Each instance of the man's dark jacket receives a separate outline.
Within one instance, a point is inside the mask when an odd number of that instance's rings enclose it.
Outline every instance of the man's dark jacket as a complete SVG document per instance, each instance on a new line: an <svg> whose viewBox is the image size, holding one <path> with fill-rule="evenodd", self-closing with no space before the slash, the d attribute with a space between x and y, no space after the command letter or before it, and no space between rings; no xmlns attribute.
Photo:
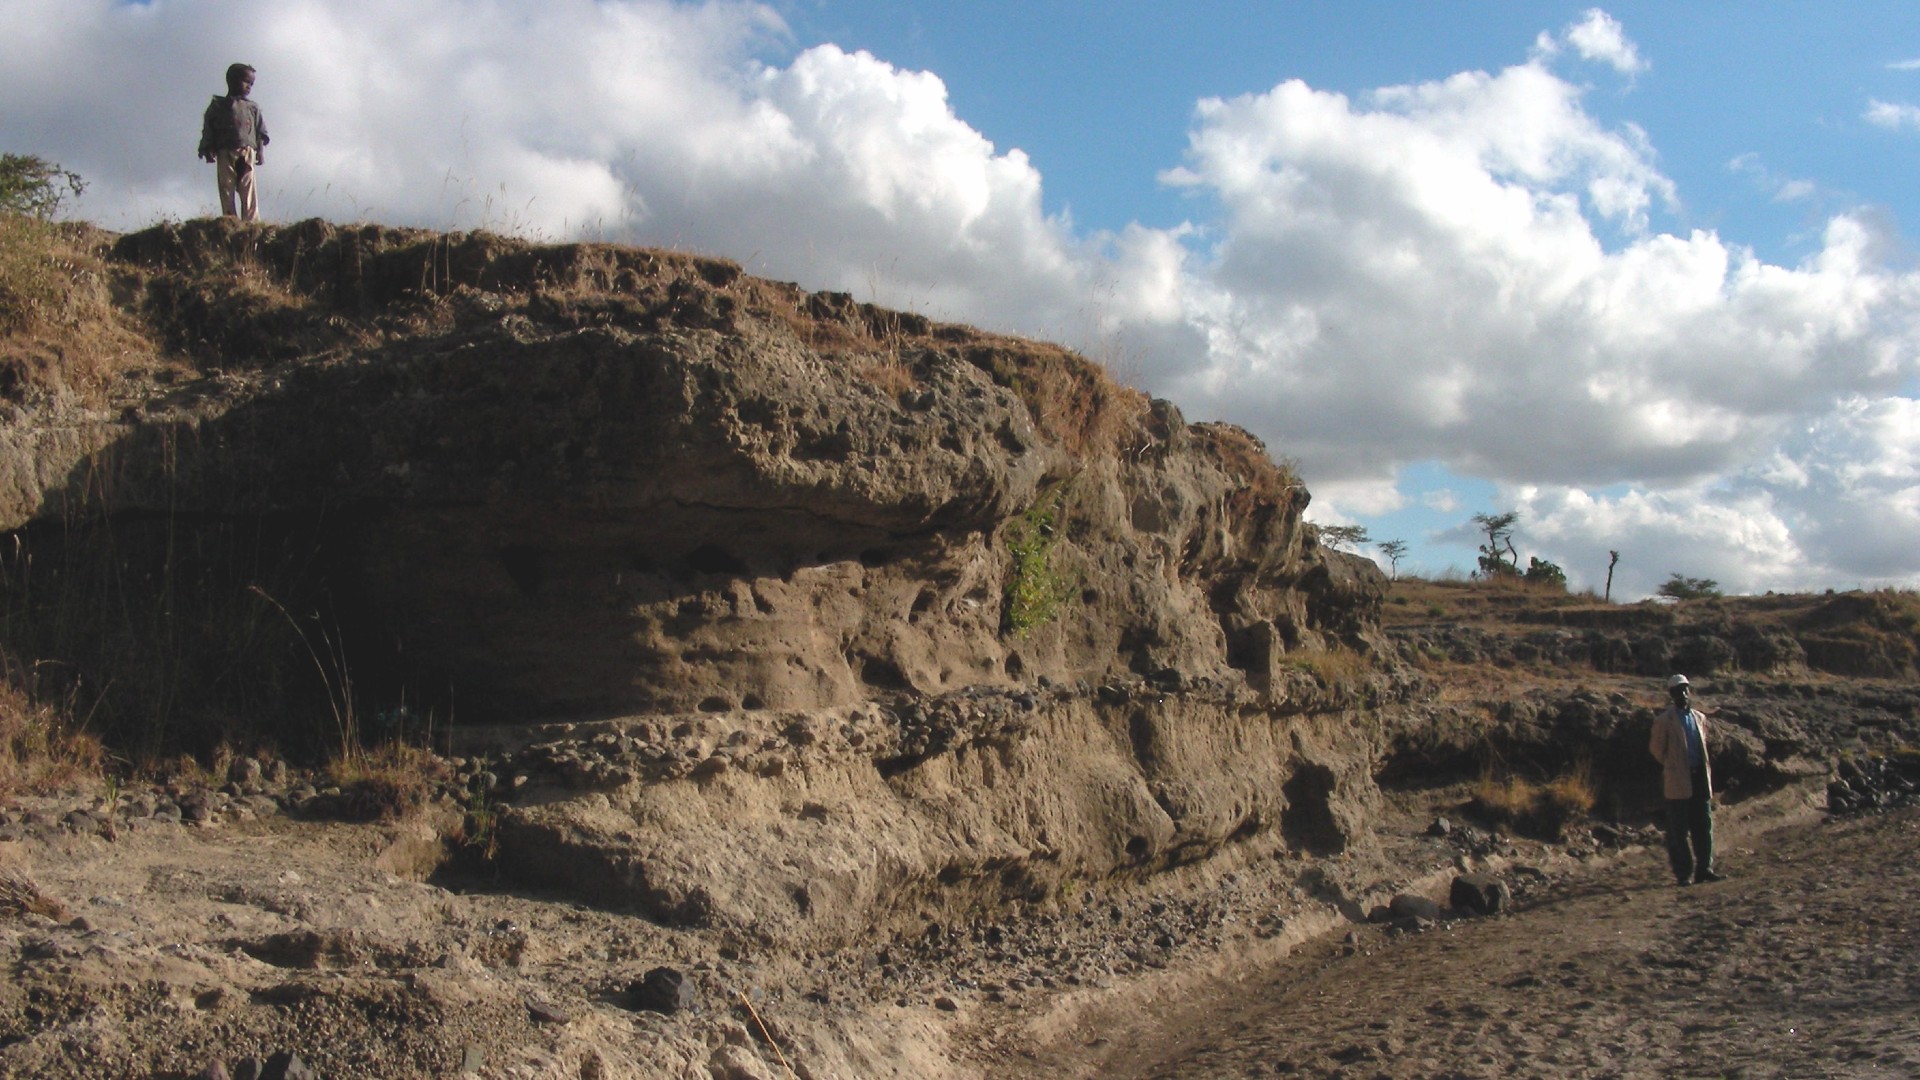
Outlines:
<svg viewBox="0 0 1920 1080"><path fill-rule="evenodd" d="M261 112L256 104L249 99L229 96L213 96L203 118L203 127L198 153L204 158L226 150L253 149L256 164L263 161L263 149L270 141Z"/></svg>

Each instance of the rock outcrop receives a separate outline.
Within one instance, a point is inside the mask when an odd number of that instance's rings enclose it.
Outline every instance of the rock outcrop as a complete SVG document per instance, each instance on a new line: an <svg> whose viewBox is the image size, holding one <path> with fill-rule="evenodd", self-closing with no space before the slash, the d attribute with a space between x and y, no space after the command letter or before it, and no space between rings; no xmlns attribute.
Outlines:
<svg viewBox="0 0 1920 1080"><path fill-rule="evenodd" d="M1348 707L1377 691L1370 663L1384 583L1372 563L1319 547L1301 519L1308 492L1244 430L1189 422L1070 353L747 277L734 264L673 254L304 223L280 230L199 221L119 238L111 256L160 350L198 365L201 376L121 389L111 408L42 409L11 425L0 511L24 544L73 565L98 537L150 537L133 560L196 546L204 557L181 570L248 620L290 623L327 679L334 718L426 714L474 747L530 742L528 725L567 721L631 750L634 767L516 791L500 831L508 869L676 921L736 926L751 936L842 935L935 912L1046 898L1075 881L1151 873L1237 845L1337 854L1362 831L1379 733Z"/></svg>

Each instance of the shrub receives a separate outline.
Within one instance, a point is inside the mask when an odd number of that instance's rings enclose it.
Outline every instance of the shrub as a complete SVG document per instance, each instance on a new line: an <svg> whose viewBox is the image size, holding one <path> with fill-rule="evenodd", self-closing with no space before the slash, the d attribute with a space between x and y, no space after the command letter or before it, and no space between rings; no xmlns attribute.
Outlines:
<svg viewBox="0 0 1920 1080"><path fill-rule="evenodd" d="M1528 568L1522 577L1528 584L1566 591L1567 582L1563 569L1553 562L1530 556Z"/></svg>
<svg viewBox="0 0 1920 1080"><path fill-rule="evenodd" d="M1060 604L1071 596L1075 587L1053 564L1053 553L1060 536L1059 519L1069 487L1068 483L1061 483L1039 497L1023 515L1007 525L1006 538L1010 560L1009 579L1005 594L1004 620L1007 630L1021 638L1055 617Z"/></svg>

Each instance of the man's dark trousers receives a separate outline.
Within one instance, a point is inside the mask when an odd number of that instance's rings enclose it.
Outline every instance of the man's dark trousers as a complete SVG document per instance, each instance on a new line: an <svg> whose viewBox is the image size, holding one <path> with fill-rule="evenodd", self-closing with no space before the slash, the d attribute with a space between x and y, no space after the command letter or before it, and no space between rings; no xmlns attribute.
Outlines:
<svg viewBox="0 0 1920 1080"><path fill-rule="evenodd" d="M1695 879L1696 868L1703 875L1713 870L1713 827L1710 792L1705 767L1695 767L1690 774L1692 794L1688 799L1667 799L1666 839L1671 868L1680 884L1691 884Z"/></svg>

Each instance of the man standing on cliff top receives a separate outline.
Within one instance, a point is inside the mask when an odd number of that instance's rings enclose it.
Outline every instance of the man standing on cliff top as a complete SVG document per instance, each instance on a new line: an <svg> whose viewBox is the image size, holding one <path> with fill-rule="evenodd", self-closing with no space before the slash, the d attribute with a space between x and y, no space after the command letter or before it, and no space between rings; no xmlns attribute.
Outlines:
<svg viewBox="0 0 1920 1080"><path fill-rule="evenodd" d="M1666 839L1671 867L1680 886L1723 880L1714 867L1711 773L1707 744L1707 723L1704 714L1691 707L1691 686L1686 676L1678 673L1669 679L1668 690L1673 704L1655 718L1649 750L1663 768L1663 786L1667 806Z"/></svg>
<svg viewBox="0 0 1920 1080"><path fill-rule="evenodd" d="M216 176L223 214L251 222L259 217L254 168L264 162L263 150L270 140L259 107L248 98L255 81L255 68L235 62L225 71L229 95L213 97L203 116L203 128L198 151L201 160L216 164Z"/></svg>

